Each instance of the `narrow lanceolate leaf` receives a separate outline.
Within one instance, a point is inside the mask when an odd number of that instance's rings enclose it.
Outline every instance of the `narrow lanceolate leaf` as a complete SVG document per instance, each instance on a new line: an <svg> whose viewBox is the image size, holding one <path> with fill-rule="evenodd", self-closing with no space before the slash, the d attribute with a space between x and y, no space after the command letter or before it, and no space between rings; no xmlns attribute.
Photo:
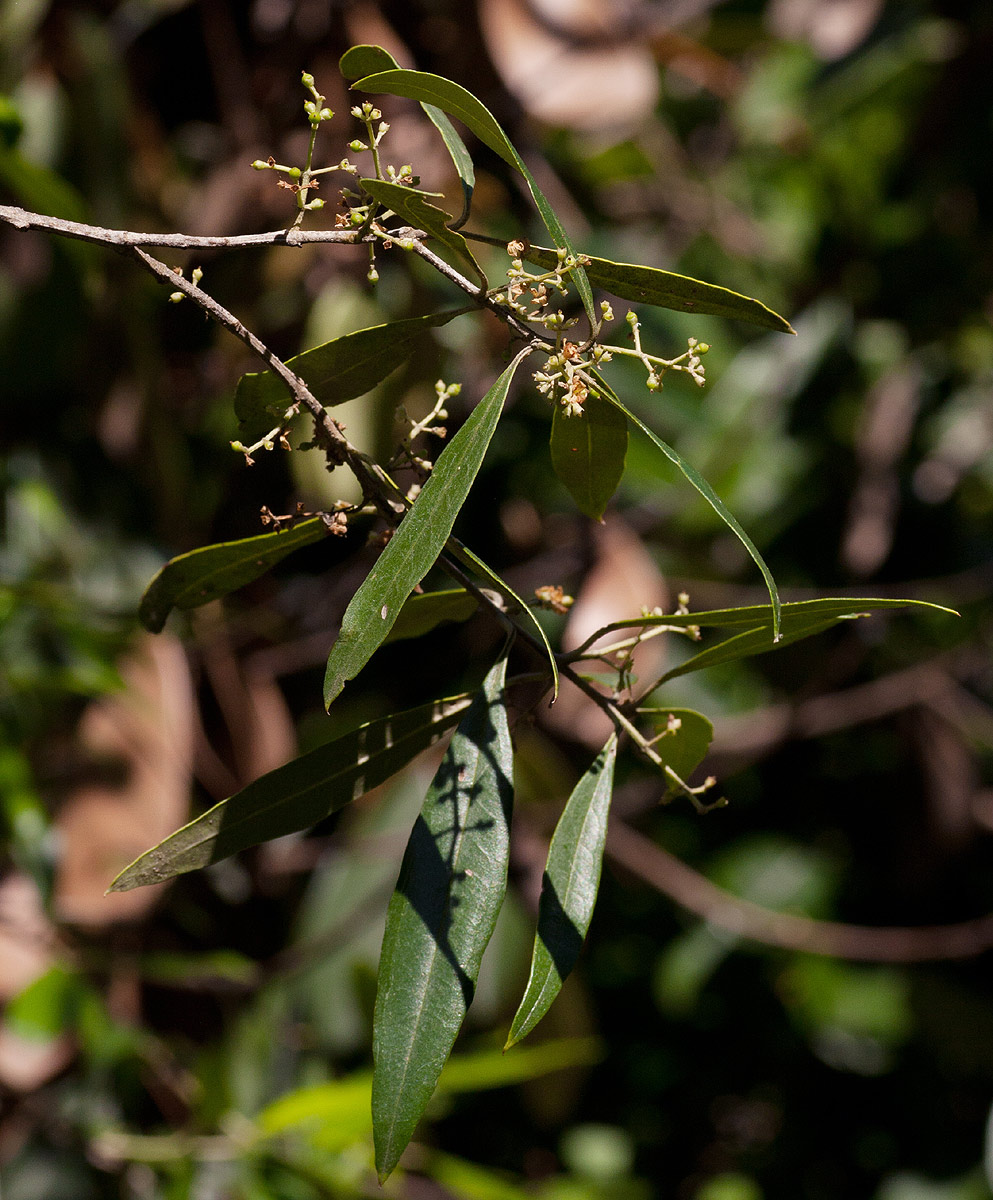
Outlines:
<svg viewBox="0 0 993 1200"><path fill-rule="evenodd" d="M161 569L149 584L141 600L138 613L141 623L151 632L160 632L173 607L185 610L195 608L244 586L262 575L293 551L322 539L329 531L321 518L314 517L285 529L231 542L206 546L174 558Z"/></svg>
<svg viewBox="0 0 993 1200"><path fill-rule="evenodd" d="M457 730L428 793L405 852L397 887L389 906L381 958L374 1023L372 1108L377 1173L382 1181L395 1168L433 1092L472 998L483 952L491 936L506 889L512 792L512 753L503 692L506 662L503 658L488 674L482 690Z"/></svg>
<svg viewBox="0 0 993 1200"><path fill-rule="evenodd" d="M638 713L647 717L654 730L652 737L652 749L666 767L670 768L681 781L686 782L705 757L713 738L713 726L707 717L691 709L658 707L638 708ZM679 786L670 781L669 792L677 791Z"/></svg>
<svg viewBox="0 0 993 1200"><path fill-rule="evenodd" d="M468 218L475 183L473 162L464 143L445 113L434 105L422 102L421 107L442 136L459 176L463 191L463 210L458 220L451 223L450 228L459 229ZM401 68L394 58L383 48L375 45L359 45L349 49L340 59L339 68L344 79L353 81L373 74Z"/></svg>
<svg viewBox="0 0 993 1200"><path fill-rule="evenodd" d="M525 1037L545 1015L576 962L591 919L599 887L617 747L614 734L574 790L560 818L551 842L544 875L530 975L523 998L512 1023L505 1050Z"/></svg>
<svg viewBox="0 0 993 1200"><path fill-rule="evenodd" d="M434 105L422 103L423 110L439 132L448 150L461 182L463 194L463 208L458 220L451 222L450 228L454 230L462 227L469 217L475 182L473 162L463 141L445 113Z"/></svg>
<svg viewBox="0 0 993 1200"><path fill-rule="evenodd" d="M389 634L407 598L433 565L451 533L456 518L476 476L501 413L516 368L529 351L522 351L499 377L439 457L427 482L345 611L341 630L328 659L324 688L325 706L329 707L349 679L354 678Z"/></svg>
<svg viewBox="0 0 993 1200"><path fill-rule="evenodd" d="M555 404L550 437L551 460L556 475L569 491L581 512L599 522L623 474L628 438L627 419L613 404L601 397L591 394L585 399L582 414L567 416L561 405Z"/></svg>
<svg viewBox="0 0 993 1200"><path fill-rule="evenodd" d="M137 859L114 880L110 891L125 891L194 870L269 839L308 828L391 777L451 728L469 706L473 696L467 694L437 701L367 723L265 775L176 832Z"/></svg>
<svg viewBox="0 0 993 1200"><path fill-rule="evenodd" d="M431 104L462 121L478 138L524 177L543 222L557 246L575 255L574 248L563 226L521 157L491 113L476 97L456 83L430 73L399 69L380 71L355 82L352 87L375 94L389 94L415 99L424 104ZM572 275L591 324L597 320L589 279L583 269L577 269Z"/></svg>
<svg viewBox="0 0 993 1200"><path fill-rule="evenodd" d="M429 202L426 193L398 184L376 179L361 179L361 186L376 200L390 209L412 226L423 230L439 241L471 267L485 289L487 280L463 236L447 226L453 217Z"/></svg>
<svg viewBox="0 0 993 1200"><path fill-rule="evenodd" d="M467 620L476 612L478 605L476 598L463 588L412 595L403 606L399 616L384 644L419 637L429 632L439 625L448 622L459 622Z"/></svg>
<svg viewBox="0 0 993 1200"><path fill-rule="evenodd" d="M667 626L678 629L734 627L738 626L771 627L774 612L769 605L752 605L720 610L653 615L641 615L605 626L597 636L635 627L646 628ZM782 619L817 618L836 620L852 618L877 610L908 608L958 616L957 611L930 602L896 598L860 597L828 597L782 604L781 609Z"/></svg>
<svg viewBox="0 0 993 1200"><path fill-rule="evenodd" d="M723 663L776 650L792 643L823 632L841 621L853 617L820 619L812 618L784 618L781 624L779 637L774 642L771 624L737 634L695 655L678 666L666 672L658 681L657 686L673 678Z"/></svg>
<svg viewBox="0 0 993 1200"><path fill-rule="evenodd" d="M552 703L557 699L559 687L559 672L556 658L544 630L530 607L526 605L509 584L472 551L453 536L449 541L448 546L453 556L478 574L498 592L512 601L512 611L531 625L531 629L544 648L548 660L552 682Z"/></svg>
<svg viewBox="0 0 993 1200"><path fill-rule="evenodd" d="M772 638L777 639L779 635L780 613L781 604L775 582L769 569L754 543L737 520L704 477L627 408L608 385L597 375L597 381L610 401L656 445L670 461L674 463L688 481L707 501L718 515L740 540L760 570L769 593L773 611Z"/></svg>
<svg viewBox="0 0 993 1200"><path fill-rule="evenodd" d="M464 308L395 321L346 334L289 359L287 365L302 378L321 405L330 406L364 395L385 379L409 357L417 340L429 329L442 326L469 310ZM233 403L243 437L255 441L281 421L289 403L286 386L271 372L245 374L239 381Z"/></svg>
<svg viewBox="0 0 993 1200"><path fill-rule="evenodd" d="M617 297L633 302L674 310L743 320L762 327L791 334L796 333L788 321L759 301L726 288L660 269L635 264L619 263L590 256L585 270L591 283ZM531 245L522 255L526 260L545 269L553 269L557 262L555 250Z"/></svg>

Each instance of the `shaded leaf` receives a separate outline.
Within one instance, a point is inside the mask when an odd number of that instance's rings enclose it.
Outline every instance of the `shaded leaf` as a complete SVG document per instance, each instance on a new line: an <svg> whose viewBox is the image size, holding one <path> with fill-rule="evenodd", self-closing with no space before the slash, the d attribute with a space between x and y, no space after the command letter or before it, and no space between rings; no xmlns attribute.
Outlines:
<svg viewBox="0 0 993 1200"><path fill-rule="evenodd" d="M450 154L461 182L463 191L463 210L458 220L450 224L451 229L460 228L468 218L475 182L473 162L461 138L444 112L434 105L422 102L420 106L438 130ZM341 58L339 65L343 78L353 81L378 72L399 69L399 65L384 48L373 45L361 45L350 48Z"/></svg>
<svg viewBox="0 0 993 1200"><path fill-rule="evenodd" d="M722 663L779 649L794 642L823 632L842 620L855 619L851 617L828 618L797 617L781 622L778 640L774 640L772 625L745 631L699 653L662 675L655 686L660 685L670 679Z"/></svg>
<svg viewBox="0 0 993 1200"><path fill-rule="evenodd" d="M596 520L600 520L622 476L628 440L626 417L610 402L591 393L586 398L581 415L567 416L562 405L555 404L550 437L551 459L556 475L567 488L581 512Z"/></svg>
<svg viewBox="0 0 993 1200"><path fill-rule="evenodd" d="M361 179L360 184L375 199L386 206L413 226L423 230L446 246L471 267L479 279L483 288L487 287L487 281L463 235L447 227L453 217L429 202L426 193L398 184L376 179Z"/></svg>
<svg viewBox="0 0 993 1200"><path fill-rule="evenodd" d="M390 322L349 333L306 351L288 360L286 365L303 379L321 405L332 406L363 395L378 385L409 357L418 338L429 329L443 326L470 309L464 308ZM270 371L243 375L236 388L234 406L243 439L255 441L281 422L291 401L284 383Z"/></svg>
<svg viewBox="0 0 993 1200"><path fill-rule="evenodd" d="M172 559L156 575L149 584L140 602L138 616L145 628L154 633L161 631L170 612L174 607L184 610L193 609L231 592L258 578L293 551L321 540L329 531L319 516L298 523L289 528L244 539L202 547Z"/></svg>
<svg viewBox="0 0 993 1200"><path fill-rule="evenodd" d="M780 600L775 582L769 569L754 543L734 516L706 480L671 447L660 438L620 401L616 394L599 376L593 373L608 399L638 427L678 468L691 485L704 497L718 515L740 540L760 570L769 592L773 610L773 635L778 637L780 618Z"/></svg>
<svg viewBox="0 0 993 1200"><path fill-rule="evenodd" d="M468 694L431 703L367 723L265 775L177 831L129 865L112 883L110 891L125 891L202 867L266 840L308 828L391 777L453 726L472 700Z"/></svg>
<svg viewBox="0 0 993 1200"><path fill-rule="evenodd" d="M542 219L557 246L565 248L570 254L576 254L572 244L558 218L521 157L488 109L472 94L454 82L430 73L399 69L378 72L354 82L352 87L376 94L388 94L402 96L430 104L459 119L486 145L524 177ZM591 324L596 322L596 315L591 288L585 273L580 267L572 275Z"/></svg>
<svg viewBox="0 0 993 1200"><path fill-rule="evenodd" d="M559 673L556 658L544 630L532 610L503 578L494 571L473 552L456 538L452 537L449 542L453 556L483 577L494 589L513 600L513 611L530 624L533 631L544 648L548 659L553 686L552 703L557 698L559 689Z"/></svg>
<svg viewBox="0 0 993 1200"><path fill-rule="evenodd" d="M762 327L786 333L795 333L789 322L760 302L723 287L652 267L623 263L588 256L589 262L585 269L590 282L613 295L635 303L642 303L673 310L744 320ZM555 250L531 245L523 254L524 259L547 270L553 269L557 263Z"/></svg>
<svg viewBox="0 0 993 1200"><path fill-rule="evenodd" d="M529 981L507 1038L506 1049L525 1037L547 1012L577 960L589 926L598 893L617 748L616 735L611 735L603 750L574 789L559 820L550 845L543 881Z"/></svg>
<svg viewBox="0 0 993 1200"><path fill-rule="evenodd" d="M412 595L404 605L384 644L419 637L445 622L460 622L466 620L474 614L478 606L477 599L463 588Z"/></svg>
<svg viewBox="0 0 993 1200"><path fill-rule="evenodd" d="M705 758L713 737L713 726L707 717L691 709L655 706L637 709L639 713L647 716L654 729L652 748L665 765L671 769L684 783ZM676 790L676 786L670 783L669 792Z"/></svg>
<svg viewBox="0 0 993 1200"><path fill-rule="evenodd" d="M389 633L409 595L433 565L451 533L456 518L476 476L501 413L514 373L528 351L522 351L499 377L439 457L430 476L346 610L340 632L329 657L324 684L324 706L329 707L347 681L355 677Z"/></svg>
<svg viewBox="0 0 993 1200"><path fill-rule="evenodd" d="M506 661L504 657L490 670L483 687L456 732L427 795L407 846L397 886L390 902L380 964L374 1024L372 1109L377 1171L382 1181L395 1167L431 1097L472 998L482 955L491 935L506 891L512 787L512 754L504 693Z"/></svg>
<svg viewBox="0 0 993 1200"><path fill-rule="evenodd" d="M72 1026L81 1000L85 992L85 983L78 973L57 964L52 966L10 999L4 1005L3 1022L5 1029L26 1040L43 1042L53 1040Z"/></svg>

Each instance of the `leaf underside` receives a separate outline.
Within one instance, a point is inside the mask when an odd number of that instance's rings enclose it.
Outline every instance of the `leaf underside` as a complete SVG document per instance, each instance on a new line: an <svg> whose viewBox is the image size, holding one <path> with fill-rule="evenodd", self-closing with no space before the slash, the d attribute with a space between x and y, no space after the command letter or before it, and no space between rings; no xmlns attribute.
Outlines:
<svg viewBox="0 0 993 1200"><path fill-rule="evenodd" d="M501 659L488 675L484 686L459 726L426 797L408 843L395 892L389 906L381 957L374 1023L372 1108L377 1172L382 1181L396 1166L435 1088L473 995L483 951L492 933L506 889L512 785L512 753L503 690L507 660Z"/></svg>

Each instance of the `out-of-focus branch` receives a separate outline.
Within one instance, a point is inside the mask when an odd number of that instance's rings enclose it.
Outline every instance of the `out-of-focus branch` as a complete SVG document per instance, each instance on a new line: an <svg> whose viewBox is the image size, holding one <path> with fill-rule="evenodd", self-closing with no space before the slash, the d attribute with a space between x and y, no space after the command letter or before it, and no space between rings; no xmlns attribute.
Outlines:
<svg viewBox="0 0 993 1200"><path fill-rule="evenodd" d="M614 821L609 828L605 850L612 861L698 917L742 938L784 949L864 962L909 963L973 958L993 947L993 913L958 923L932 926L876 927L825 921L773 911L724 891L693 868L621 822Z"/></svg>

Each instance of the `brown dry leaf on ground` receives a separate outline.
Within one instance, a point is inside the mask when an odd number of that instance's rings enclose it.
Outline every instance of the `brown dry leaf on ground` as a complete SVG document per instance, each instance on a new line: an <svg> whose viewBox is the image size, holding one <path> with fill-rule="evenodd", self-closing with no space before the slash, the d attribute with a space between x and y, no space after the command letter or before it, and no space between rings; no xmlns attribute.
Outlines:
<svg viewBox="0 0 993 1200"><path fill-rule="evenodd" d="M643 608L668 607L668 590L659 569L636 534L617 516L608 516L605 524L590 527L595 544L596 561L571 611L563 636L563 650L574 649L598 629L613 621L639 615ZM594 703L574 687L563 687L556 704L546 711L545 720L552 729L592 747L599 747L611 733L611 721ZM635 674L647 684L662 672L665 655L664 638L653 638L635 651ZM597 669L595 665L580 664L584 671ZM625 635L613 634L607 640L614 642ZM605 675L605 681L612 681L612 677Z"/></svg>
<svg viewBox="0 0 993 1200"><path fill-rule="evenodd" d="M523 0L480 0L479 17L489 53L504 82L528 112L545 122L588 132L637 125L652 112L658 95L658 73L651 51L644 43L630 42L602 45L570 44L536 20ZM556 23L572 31L581 39L609 30L611 5L600 0L574 0L568 5L556 5Z"/></svg>

